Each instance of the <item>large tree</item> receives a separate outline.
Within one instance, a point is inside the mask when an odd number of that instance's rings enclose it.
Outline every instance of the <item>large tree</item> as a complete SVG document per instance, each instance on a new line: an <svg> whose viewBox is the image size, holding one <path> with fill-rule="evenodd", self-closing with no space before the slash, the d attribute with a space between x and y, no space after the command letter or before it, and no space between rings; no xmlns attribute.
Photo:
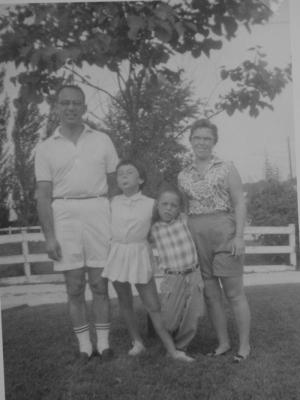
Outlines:
<svg viewBox="0 0 300 400"><path fill-rule="evenodd" d="M13 62L17 67L22 66L16 78L21 86L20 97L26 97L28 101L40 102L54 90L61 81L61 72L83 67L85 63L108 68L118 74L118 78L122 80L121 65L127 60L130 65L129 74L142 68L154 76L159 72L168 77L173 72L165 65L173 54L190 52L195 58L204 55L209 56L211 50L219 50L225 41L234 38L242 26L250 31L252 25L265 23L273 14L268 4L277 0L200 0L188 0L177 2L152 1L84 3L28 4L7 7L0 17L0 62ZM265 94L270 92L271 86L275 96L281 88L283 77L279 77L276 70L269 70L265 62L252 63L250 62L230 71L223 70L222 77L235 81L242 80L242 86L229 96L224 103L226 111L232 114L232 108L227 102L233 102L234 108L242 109L251 108L253 102L259 107L265 106ZM251 86L251 96L245 95L245 88Z"/></svg>
<svg viewBox="0 0 300 400"><path fill-rule="evenodd" d="M199 100L193 100L191 84L183 81L180 72L173 76L171 82L159 74L155 83L150 75L140 87L137 79L127 86L127 91L130 91L130 97L137 106L139 118L134 131L132 129L132 117L128 110L128 95L126 91L116 96L116 100L112 100L109 107L109 111L103 121L105 130L115 142L119 155L123 158L129 157L140 158L149 166L148 175L149 180L148 185L149 192L153 195L158 182L164 179L171 181L175 179L181 167L181 160L186 148L179 141L188 127L190 122L199 112L201 104ZM144 76L144 70L139 72Z"/></svg>
<svg viewBox="0 0 300 400"><path fill-rule="evenodd" d="M170 68L167 63L174 53L189 53L194 57L209 56L211 51L221 49L224 42L233 39L242 28L250 30L253 25L266 23L273 14L268 4L277 0L185 0L176 2L154 1L75 3L22 4L3 7L0 19L0 62L13 64L17 69L16 76L11 78L19 87L18 96L14 104L21 113L24 102L34 105L45 100L52 104L54 91L63 82L77 77L84 83L99 90L104 90L82 72L87 65L106 67L117 75L120 97L112 93L107 93L126 113L127 122L131 137L131 153L134 153L141 134L143 102L142 95L145 86L150 82L154 85L163 78L171 82L178 77L178 73ZM261 108L270 107L273 99L279 93L290 78L290 69L269 68L262 54L258 53L255 61L247 60L240 65L229 70L224 67L221 72L221 78L235 83L233 89L218 102L211 115L225 110L229 115L236 110L247 110L255 117ZM177 152L177 144L173 140L172 145ZM168 130L164 131L165 138Z"/></svg>

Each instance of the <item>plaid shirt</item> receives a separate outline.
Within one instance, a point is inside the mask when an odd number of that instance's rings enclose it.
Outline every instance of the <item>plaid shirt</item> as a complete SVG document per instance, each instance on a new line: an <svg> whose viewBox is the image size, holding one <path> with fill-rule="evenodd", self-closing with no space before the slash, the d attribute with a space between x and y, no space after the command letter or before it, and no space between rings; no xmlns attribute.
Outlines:
<svg viewBox="0 0 300 400"><path fill-rule="evenodd" d="M185 269L194 267L198 264L197 251L190 232L187 225L187 220L185 215L181 214L178 218L168 223L161 221L156 222L151 229L151 236L157 249L159 257L159 266L164 269L168 268L182 273Z"/></svg>

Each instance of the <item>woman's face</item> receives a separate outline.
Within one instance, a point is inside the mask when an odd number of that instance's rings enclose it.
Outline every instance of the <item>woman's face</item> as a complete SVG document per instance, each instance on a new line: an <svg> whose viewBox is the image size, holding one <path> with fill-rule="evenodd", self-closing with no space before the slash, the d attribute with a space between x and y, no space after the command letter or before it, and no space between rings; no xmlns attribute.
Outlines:
<svg viewBox="0 0 300 400"><path fill-rule="evenodd" d="M204 128L197 128L193 133L190 141L196 158L203 159L207 159L211 157L212 151L215 144L215 139L212 133L210 128L202 127Z"/></svg>

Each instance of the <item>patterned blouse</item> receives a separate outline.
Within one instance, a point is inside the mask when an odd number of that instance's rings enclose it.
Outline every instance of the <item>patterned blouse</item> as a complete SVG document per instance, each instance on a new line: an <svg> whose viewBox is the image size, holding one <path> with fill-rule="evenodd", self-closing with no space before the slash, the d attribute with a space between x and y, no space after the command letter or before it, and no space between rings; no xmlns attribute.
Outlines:
<svg viewBox="0 0 300 400"><path fill-rule="evenodd" d="M178 176L178 183L179 187L187 196L189 204L189 209L188 214L209 214L218 211L231 212L233 211L229 189L228 176L230 170L233 164L229 161L224 161L213 155L212 159L203 172L199 173L196 167L195 163L193 163L181 171Z"/></svg>

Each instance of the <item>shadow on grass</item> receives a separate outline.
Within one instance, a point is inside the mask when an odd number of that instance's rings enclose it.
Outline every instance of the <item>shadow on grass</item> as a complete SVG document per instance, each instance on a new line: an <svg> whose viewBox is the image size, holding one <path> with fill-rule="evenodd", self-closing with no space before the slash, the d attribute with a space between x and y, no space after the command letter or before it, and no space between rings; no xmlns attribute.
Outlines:
<svg viewBox="0 0 300 400"><path fill-rule="evenodd" d="M147 339L146 315L136 298L136 304L141 330L149 350L142 356L137 358L131 358L126 355L130 345L126 329L118 314L118 310L115 300L112 308L113 312L111 342L116 354L114 360L104 363L95 359L83 367L76 362L77 343L73 335L67 312L67 306L59 304L5 310L3 314L6 400L92 400L130 400L194 400L198 399L221 400L295 400L300 398L299 370L300 366L299 343L300 321L299 316L300 284L253 287L246 288L252 312L252 355L247 361L239 365L232 364L232 354L213 360L202 355L215 347L215 337L207 318L202 319L198 332L188 351L198 359L191 365L172 361L168 359L158 339ZM229 312L229 328L234 350L238 342L232 316Z"/></svg>

